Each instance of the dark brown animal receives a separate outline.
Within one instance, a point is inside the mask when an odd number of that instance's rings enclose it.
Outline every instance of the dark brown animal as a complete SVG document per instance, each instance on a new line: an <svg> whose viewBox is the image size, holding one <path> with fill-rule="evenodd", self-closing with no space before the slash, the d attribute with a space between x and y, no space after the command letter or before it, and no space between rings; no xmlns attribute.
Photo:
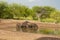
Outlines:
<svg viewBox="0 0 60 40"><path fill-rule="evenodd" d="M27 21L26 21L22 23L22 25L17 24L17 30L21 30L20 29L24 32L37 32L38 28L38 27L35 23L31 23Z"/></svg>

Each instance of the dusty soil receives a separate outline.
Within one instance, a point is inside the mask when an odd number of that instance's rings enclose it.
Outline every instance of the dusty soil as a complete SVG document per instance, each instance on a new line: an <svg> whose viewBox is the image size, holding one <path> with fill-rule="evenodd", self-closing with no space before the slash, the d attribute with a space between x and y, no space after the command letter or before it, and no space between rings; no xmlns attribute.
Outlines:
<svg viewBox="0 0 60 40"><path fill-rule="evenodd" d="M52 37L57 38L57 36L46 35L40 34L29 33L19 32L14 32L10 31L0 30L0 39L7 40L35 40L42 37ZM58 38L59 38L59 37L58 36Z"/></svg>
<svg viewBox="0 0 60 40"><path fill-rule="evenodd" d="M29 20L29 22L36 23L38 25L39 29L42 28L55 29L59 29L60 31L60 23L57 24L53 23L45 23L37 21L33 21ZM13 27L16 27L16 24L18 23L22 23L27 20L1 20L0 25L1 27L0 28L4 28L11 27L9 28Z"/></svg>
<svg viewBox="0 0 60 40"><path fill-rule="evenodd" d="M60 38L60 35L58 36L46 35L33 33L28 33L20 32L16 32L16 28L15 28L17 23L21 23L25 21L24 19L24 21L20 20L4 20L0 22L0 40L35 40L39 39L40 40L39 38L44 37L49 37ZM54 25L53 25L50 24L48 22L48 25L45 23L42 23L35 21L36 24L38 24L40 28L42 27L43 28L49 28L48 26L49 26L50 25L50 28L51 28L53 29L54 27L54 26L55 25L55 27L55 28L60 29L60 24L56 24L58 25L55 24ZM34 21L30 21L30 22L34 22ZM53 26L53 27L51 27L52 26ZM56 27L57 26L59 27ZM47 26L46 26L46 25L47 25ZM44 27L44 26L45 26L45 27Z"/></svg>

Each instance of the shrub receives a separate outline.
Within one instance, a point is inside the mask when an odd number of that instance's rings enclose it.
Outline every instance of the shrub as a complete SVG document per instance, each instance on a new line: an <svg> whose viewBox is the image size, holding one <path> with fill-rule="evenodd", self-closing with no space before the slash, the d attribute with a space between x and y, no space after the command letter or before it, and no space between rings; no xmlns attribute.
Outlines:
<svg viewBox="0 0 60 40"><path fill-rule="evenodd" d="M38 18L37 17L33 17L33 20L38 20Z"/></svg>
<svg viewBox="0 0 60 40"><path fill-rule="evenodd" d="M56 21L56 20L49 18L44 19L40 20L43 22L52 22L52 23Z"/></svg>
<svg viewBox="0 0 60 40"><path fill-rule="evenodd" d="M41 29L40 28L39 33L46 34L58 35L60 35L60 30L55 30L45 29Z"/></svg>
<svg viewBox="0 0 60 40"><path fill-rule="evenodd" d="M34 19L30 16L25 18L27 20L32 20Z"/></svg>
<svg viewBox="0 0 60 40"><path fill-rule="evenodd" d="M20 17L19 19L21 20L25 20L25 17Z"/></svg>
<svg viewBox="0 0 60 40"><path fill-rule="evenodd" d="M39 32L45 34L54 34L54 31L53 30L45 29L40 29Z"/></svg>

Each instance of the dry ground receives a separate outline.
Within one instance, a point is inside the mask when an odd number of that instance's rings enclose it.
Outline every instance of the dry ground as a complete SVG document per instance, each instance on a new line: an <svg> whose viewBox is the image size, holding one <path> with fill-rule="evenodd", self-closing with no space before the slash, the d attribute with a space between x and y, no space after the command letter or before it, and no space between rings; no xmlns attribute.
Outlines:
<svg viewBox="0 0 60 40"><path fill-rule="evenodd" d="M38 34L30 33L18 32L14 32L10 31L0 30L0 39L7 40L35 40L41 37L49 37L53 37L57 38L57 36L53 36L49 35L49 36L48 35ZM58 38L59 38L59 37L58 36Z"/></svg>
<svg viewBox="0 0 60 40"><path fill-rule="evenodd" d="M0 40L35 40L41 37L57 37L57 36L46 35L40 34L38 34L34 33L36 34L32 33L28 33L20 32L16 32L16 28L14 27L16 27L16 23L20 22L19 23L25 22L21 20L2 20L4 21L0 22ZM38 22L38 24L41 24L38 26L43 25L43 26L47 24L42 23L44 24L42 24ZM58 37L59 38L60 38L60 34ZM32 21L30 22L35 22L33 21ZM47 27L49 25L48 23ZM57 25L60 26L60 24ZM37 22L36 21L36 23L37 23ZM55 25L55 24L54 23L54 25ZM50 26L51 26L51 25L50 24ZM53 25L52 24L52 26L53 26Z"/></svg>

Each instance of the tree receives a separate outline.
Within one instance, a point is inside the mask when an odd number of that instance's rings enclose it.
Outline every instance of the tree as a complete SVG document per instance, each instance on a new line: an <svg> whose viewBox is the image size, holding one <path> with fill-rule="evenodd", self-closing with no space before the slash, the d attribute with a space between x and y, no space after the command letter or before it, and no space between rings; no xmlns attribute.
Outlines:
<svg viewBox="0 0 60 40"><path fill-rule="evenodd" d="M8 19L13 18L13 16L10 12L8 4L5 2L0 2L0 18L5 18L3 19L7 18Z"/></svg>
<svg viewBox="0 0 60 40"><path fill-rule="evenodd" d="M45 18L50 17L50 13L56 9L51 7L46 6L42 7L38 6L34 6L32 9L35 11L36 15L38 18L39 21L41 17L42 18Z"/></svg>
<svg viewBox="0 0 60 40"><path fill-rule="evenodd" d="M35 14L38 18L38 20L40 20L41 12L40 14L41 9L40 11L41 8L39 6L35 6L32 8L35 13Z"/></svg>
<svg viewBox="0 0 60 40"><path fill-rule="evenodd" d="M55 8L49 6L45 6L43 7L45 10L45 12L43 16L46 16L43 18L50 18L50 14L56 10Z"/></svg>
<svg viewBox="0 0 60 40"><path fill-rule="evenodd" d="M59 23L60 21L60 12L59 11L55 11L51 13L50 17L56 20L56 23Z"/></svg>
<svg viewBox="0 0 60 40"><path fill-rule="evenodd" d="M3 15L6 10L5 10L7 7L7 3L3 2L0 2L0 17L1 19Z"/></svg>
<svg viewBox="0 0 60 40"><path fill-rule="evenodd" d="M14 3L14 4L9 5L10 13L13 14L14 18L19 18L20 16L20 8L21 6L17 4Z"/></svg>
<svg viewBox="0 0 60 40"><path fill-rule="evenodd" d="M23 5L13 4L12 4L11 8L12 10L13 15L14 13L14 17L19 17L17 18L22 17L26 17L30 15L29 11L30 13L30 9L27 7ZM13 12L13 10L14 10L14 11Z"/></svg>

